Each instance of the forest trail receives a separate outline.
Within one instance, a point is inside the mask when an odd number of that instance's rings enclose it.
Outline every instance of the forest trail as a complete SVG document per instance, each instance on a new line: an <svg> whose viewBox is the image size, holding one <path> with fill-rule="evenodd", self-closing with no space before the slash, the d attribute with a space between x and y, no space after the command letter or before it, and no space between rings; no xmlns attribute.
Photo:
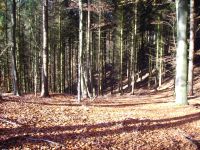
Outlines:
<svg viewBox="0 0 200 150"><path fill-rule="evenodd" d="M0 104L0 148L16 149L18 148L27 149L25 148L34 149L93 149L143 149L147 150L154 149L200 149L200 113L199 82L198 75L195 79L195 89L196 93L195 97L188 98L190 105L186 106L177 106L174 102L174 97L172 89L163 89L159 91L153 91L141 89L137 90L135 95L125 94L123 96L115 95L106 95L93 100L85 100L79 104L76 101L76 97L67 95L55 94L51 94L51 98L44 98L36 97L31 94L20 97L16 97L10 94L4 95L4 99ZM195 70L197 75L199 70ZM166 83L163 87L166 87Z"/></svg>

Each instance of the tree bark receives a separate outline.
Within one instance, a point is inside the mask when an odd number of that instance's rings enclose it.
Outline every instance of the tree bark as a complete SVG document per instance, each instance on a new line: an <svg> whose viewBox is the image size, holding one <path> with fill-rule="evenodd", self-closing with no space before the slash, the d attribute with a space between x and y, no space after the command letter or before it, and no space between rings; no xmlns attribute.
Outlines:
<svg viewBox="0 0 200 150"><path fill-rule="evenodd" d="M194 23L195 25L194 18L194 0L190 0L190 35L189 50L189 58L188 73L188 93L191 97L194 93L193 92L193 73L194 65L193 67L194 51L194 38L195 36L194 25L195 27Z"/></svg>
<svg viewBox="0 0 200 150"><path fill-rule="evenodd" d="M136 48L137 44L136 46L137 38L137 19L138 7L137 3L138 5L138 0L135 1L135 6L132 8L134 8L133 12L134 10L134 18L132 22L133 22L132 25L133 23L132 29L133 27L132 31L131 40L132 41L131 48L131 92L132 96L134 94L135 84L135 78L136 62L136 58L137 60L136 54L136 50L137 46Z"/></svg>
<svg viewBox="0 0 200 150"><path fill-rule="evenodd" d="M82 57L83 45L82 47L83 41L83 24L82 20L83 22L82 18L83 19L82 0L80 0L78 1L79 7L79 44L78 59L78 85L77 89L78 93L78 102L82 101L81 100L81 87L82 71Z"/></svg>
<svg viewBox="0 0 200 150"><path fill-rule="evenodd" d="M49 96L48 85L48 0L45 0L42 2L43 4L42 12L43 16L43 42L42 59L42 78L41 95L43 97L47 97Z"/></svg>
<svg viewBox="0 0 200 150"><path fill-rule="evenodd" d="M187 0L176 0L177 18L177 41L176 60L176 84L175 82L176 103L179 104L184 105L188 104L187 95L187 23L188 11L188 7Z"/></svg>
<svg viewBox="0 0 200 150"><path fill-rule="evenodd" d="M123 50L124 52L123 48L124 50L123 39L123 19L124 21L123 14L123 8L120 8L120 74L119 81L120 79L119 88L120 94L123 94L123 52L124 54Z"/></svg>
<svg viewBox="0 0 200 150"><path fill-rule="evenodd" d="M91 60L90 44L92 43L90 43L91 39L90 35L91 35L90 29L91 21L91 15L90 8L91 2L92 1L88 0L88 7L87 22L87 37L86 35L87 40L86 45L87 65L87 75L86 73L87 77L86 75L87 79L87 88L88 96L91 97L92 90L91 86L92 88L92 68L91 63L93 63L89 60Z"/></svg>
<svg viewBox="0 0 200 150"><path fill-rule="evenodd" d="M103 91L102 86L102 54L101 39L101 26L100 28L102 14L100 13L102 13L100 9L99 11L98 22L99 22L98 35L98 52L97 56L98 54L98 61L97 59L98 64L97 62L98 68L98 95L102 95L102 89ZM100 2L98 3L99 5L100 7Z"/></svg>
<svg viewBox="0 0 200 150"><path fill-rule="evenodd" d="M14 95L20 96L18 95L20 95L19 91L18 80L18 76L16 64L16 1L14 0L12 0L11 5L10 3L11 9L11 28L9 36L10 37L11 49L11 53L12 69L12 76Z"/></svg>
<svg viewBox="0 0 200 150"><path fill-rule="evenodd" d="M5 15L5 31L6 29L5 34L5 41L6 45L10 44L7 42L9 41L8 36L8 30L9 32L8 25L8 11L9 7L8 9L8 4L7 0L3 3L5 3L6 14ZM7 49L6 56L7 56L6 59L6 64L7 68L5 69L7 69L6 73L7 79L7 91L10 91L10 81L9 77L10 75L9 62L9 52Z"/></svg>

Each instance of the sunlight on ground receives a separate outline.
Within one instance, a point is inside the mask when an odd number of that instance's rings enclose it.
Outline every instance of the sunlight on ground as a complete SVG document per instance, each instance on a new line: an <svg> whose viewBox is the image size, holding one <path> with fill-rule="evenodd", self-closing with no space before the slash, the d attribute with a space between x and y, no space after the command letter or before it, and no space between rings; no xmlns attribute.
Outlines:
<svg viewBox="0 0 200 150"><path fill-rule="evenodd" d="M92 101L86 100L80 104L78 104L73 96L63 95L52 95L52 97L46 99L33 96L34 95L27 95L20 97L15 97L9 94L4 95L4 99L0 107L1 114L0 119L0 145L5 148L7 147L15 149L21 145L24 149L28 147L32 149L41 148L46 149L59 147L65 149L107 149L111 148L118 149L163 149L161 148L177 149L182 148L195 149L199 146L186 138L189 136L196 140L200 139L199 132L200 134L200 103L199 98L190 99L190 106L179 106L174 103L173 93L169 91L167 92L161 92L158 94L151 94L139 96L111 96L98 98ZM12 140L13 137L17 139Z"/></svg>

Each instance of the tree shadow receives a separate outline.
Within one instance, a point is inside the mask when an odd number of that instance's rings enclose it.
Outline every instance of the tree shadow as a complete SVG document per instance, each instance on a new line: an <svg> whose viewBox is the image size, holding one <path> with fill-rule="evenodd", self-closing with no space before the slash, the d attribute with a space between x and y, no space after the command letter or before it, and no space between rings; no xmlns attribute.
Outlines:
<svg viewBox="0 0 200 150"><path fill-rule="evenodd" d="M112 107L119 108L123 107L121 108L125 107L129 107L143 105L158 104L163 103L167 103L169 102L156 101L158 102L153 101L155 102L147 103L149 102L139 103L134 103L136 104L132 103L126 103L116 104L118 103L110 104L93 104L87 106L101 107Z"/></svg>
<svg viewBox="0 0 200 150"><path fill-rule="evenodd" d="M46 102L39 102L25 101L13 100L15 99L11 100L5 100L6 103L6 101L13 102L17 102L27 104L43 105L46 106L74 106L78 107L83 106L100 107L115 107L113 108L129 107L141 105L156 104L164 103L168 103L171 101L165 101L167 102L161 101L144 102L137 103L139 102L137 100L134 104L134 101L130 102L132 101L126 102L118 102L120 101L114 102L109 102L111 103L105 102L89 102L89 101L78 103L73 103L73 102L71 103L67 102L67 101L63 103L59 103L58 101L58 103L45 101ZM163 97L158 97L160 98L156 98L156 99L165 98Z"/></svg>
<svg viewBox="0 0 200 150"><path fill-rule="evenodd" d="M193 107L198 108L200 108L200 104L193 104Z"/></svg>
<svg viewBox="0 0 200 150"><path fill-rule="evenodd" d="M188 96L188 100L190 100L195 99L199 97L199 95L196 95L196 94L192 96Z"/></svg>
<svg viewBox="0 0 200 150"><path fill-rule="evenodd" d="M23 101L15 99L7 99L3 101L6 102L14 102L28 104L45 105L43 106L82 106L82 104L80 103L68 103L70 102L66 103L54 103L46 101L44 102L39 102L27 101Z"/></svg>
<svg viewBox="0 0 200 150"><path fill-rule="evenodd" d="M178 117L162 119L157 119L153 120L147 119L136 119L130 118L123 120L103 123L93 124L84 124L68 126L61 126L45 127L41 128L35 127L21 127L13 129L4 128L0 129L0 135L8 136L21 135L29 135L35 138L54 140L53 141L63 142L66 140L71 140L84 138L99 137L113 135L118 135L125 132L125 133L136 132L146 132L150 131L163 129L174 128L178 127L187 123L195 122L200 120L200 112L196 113ZM198 141L196 145L200 148L200 144ZM0 146L5 142L6 141L1 141ZM81 132L77 132L78 129Z"/></svg>

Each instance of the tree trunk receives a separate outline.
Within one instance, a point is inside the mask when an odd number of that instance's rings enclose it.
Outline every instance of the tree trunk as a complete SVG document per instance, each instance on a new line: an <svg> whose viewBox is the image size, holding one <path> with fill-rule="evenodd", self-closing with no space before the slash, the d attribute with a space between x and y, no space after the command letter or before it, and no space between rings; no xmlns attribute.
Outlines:
<svg viewBox="0 0 200 150"><path fill-rule="evenodd" d="M42 59L42 78L41 95L43 97L47 97L49 96L48 85L48 0L45 0L41 3L43 3L43 8L42 12L43 16L43 42Z"/></svg>
<svg viewBox="0 0 200 150"><path fill-rule="evenodd" d="M122 14L122 6L119 6L119 5L118 1L115 5L115 11L114 9L116 27L115 26L114 33L114 46L115 56L116 58L115 63L116 67L118 67L116 72L113 72L117 74L118 89L119 93L122 93L122 60L121 62L122 58L122 17L123 19ZM114 73L113 76L114 78Z"/></svg>
<svg viewBox="0 0 200 150"><path fill-rule="evenodd" d="M86 85L88 90L87 91L90 98L91 96L91 82L92 84L91 79L91 77L88 77L92 75L91 72L91 64L90 57L91 59L90 52L90 38L91 40L90 36L90 32L91 18L90 6L91 4L90 0L88 0L88 7L87 22L87 31L86 35L87 33L86 39L87 37L86 41L87 39L86 44L86 54L87 68L86 72L87 70L86 76L87 80L85 81L87 81Z"/></svg>
<svg viewBox="0 0 200 150"><path fill-rule="evenodd" d="M97 58L98 64L97 62L98 68L98 95L102 95L102 54L101 39L101 26L100 28L101 22L101 16L102 18L101 13L102 13L100 9L99 11L98 22L99 22L98 35L98 52L97 56L98 54L98 60ZM100 6L100 1L99 4Z"/></svg>
<svg viewBox="0 0 200 150"><path fill-rule="evenodd" d="M9 16L8 11L9 7L8 9L8 4L7 0L3 3L5 3L6 10L5 19L6 23L5 21L5 31L6 29L5 34L5 41L6 45L10 44L8 42L8 30L9 32L8 25L8 14ZM10 80L9 75L10 77L9 61L9 52L7 49L6 56L7 56L6 59L7 73L6 71L7 81L7 91L10 91Z"/></svg>
<svg viewBox="0 0 200 150"><path fill-rule="evenodd" d="M78 102L82 101L81 100L81 95L82 95L81 91L82 93L81 89L82 69L82 56L83 46L82 48L83 40L83 24L82 20L83 22L82 18L83 19L82 0L80 0L78 1L79 7L79 44L78 59L78 85L77 89L78 93Z"/></svg>
<svg viewBox="0 0 200 150"><path fill-rule="evenodd" d="M187 0L176 0L177 18L177 41L176 67L176 84L175 88L176 98L176 103L179 104L184 105L188 104L187 95L187 23L188 11L188 7Z"/></svg>
<svg viewBox="0 0 200 150"><path fill-rule="evenodd" d="M137 13L138 13L137 11L138 7L137 2L138 4L138 0L136 0L135 5L133 8L134 8L134 18L132 22L133 22L132 25L133 23L132 29L133 27L132 31L133 29L131 37L132 44L131 47L131 67L132 65L131 70L131 94L134 94L135 82L135 78L136 62L136 58L137 60L136 54L136 50L137 46L136 48L137 44L136 46L137 38Z"/></svg>
<svg viewBox="0 0 200 150"><path fill-rule="evenodd" d="M159 55L159 88L162 84L162 80L163 68L163 58L164 54L163 56L164 51L163 46L163 38L162 31L163 33L163 28L161 25L160 29L159 33L160 31L160 38L159 36L160 40L160 44Z"/></svg>
<svg viewBox="0 0 200 150"><path fill-rule="evenodd" d="M189 51L189 59L188 74L188 93L191 97L193 94L193 71L194 67L193 65L194 49L194 39L195 35L194 26L195 22L194 21L194 0L190 0L190 36Z"/></svg>
<svg viewBox="0 0 200 150"><path fill-rule="evenodd" d="M120 81L119 86L119 90L120 94L123 94L123 48L124 50L123 41L123 19L124 21L123 14L123 8L120 8L120 75L119 79Z"/></svg>
<svg viewBox="0 0 200 150"><path fill-rule="evenodd" d="M18 77L16 63L16 1L14 0L12 0L11 5L10 3L11 9L11 28L9 36L10 37L11 49L11 55L12 67L12 71L13 85L14 95L20 96L18 95L20 95L19 91L18 82Z"/></svg>

